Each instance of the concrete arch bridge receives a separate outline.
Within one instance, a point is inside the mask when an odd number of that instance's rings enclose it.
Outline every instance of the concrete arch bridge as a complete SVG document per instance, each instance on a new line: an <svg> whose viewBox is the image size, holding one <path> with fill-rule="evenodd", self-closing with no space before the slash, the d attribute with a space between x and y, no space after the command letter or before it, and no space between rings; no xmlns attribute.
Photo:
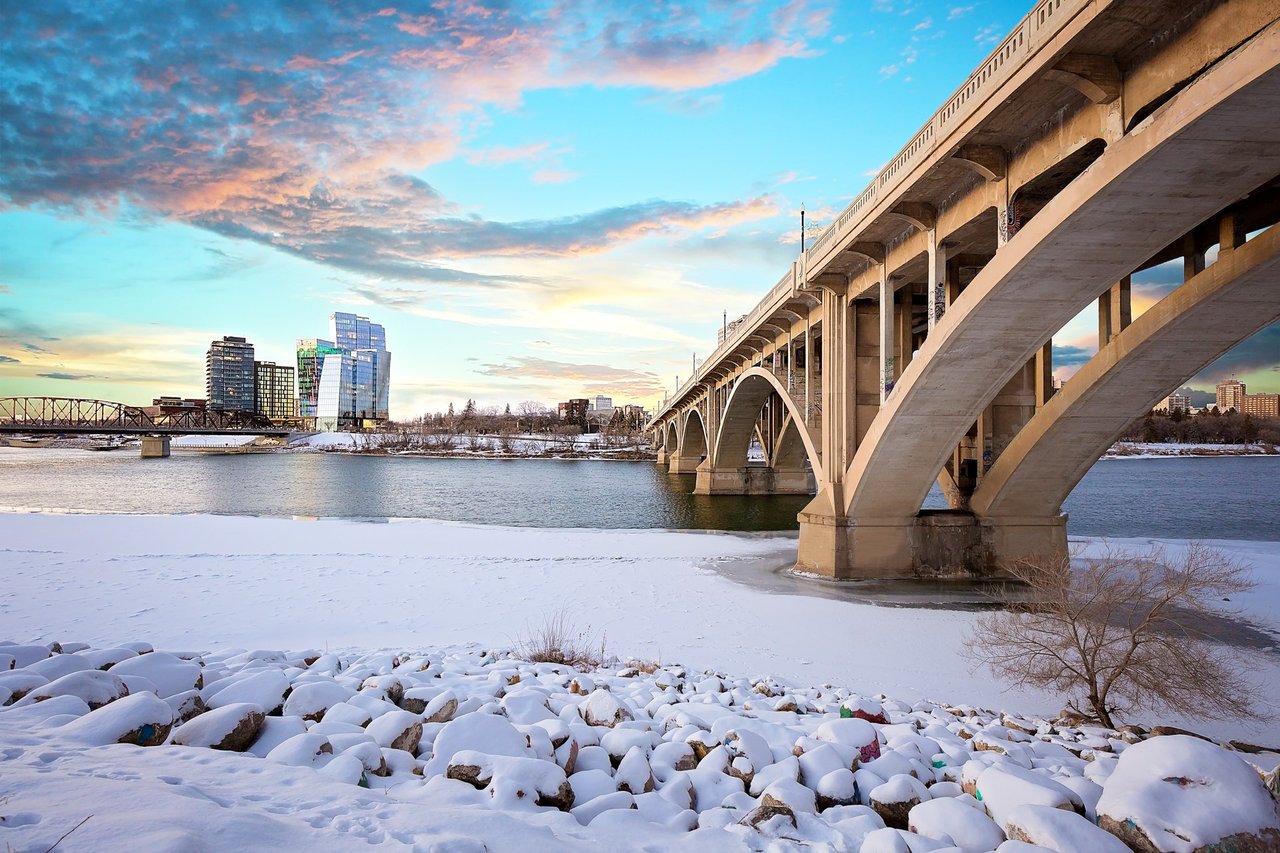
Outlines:
<svg viewBox="0 0 1280 853"><path fill-rule="evenodd" d="M745 317L732 325L698 372L667 398L649 426L672 472L696 472L696 492L707 494L813 491L814 499L800 515L799 567L836 577L928 577L993 573L1013 559L1066 553L1064 498L1125 426L1221 354L1280 316L1280 6L1244 0L1042 0ZM1051 338L1093 303L1098 313L1098 353L1055 394ZM1162 263L1182 266L1181 284L1135 321L1131 307L1131 276ZM939 482L951 509L921 511L933 482Z"/></svg>

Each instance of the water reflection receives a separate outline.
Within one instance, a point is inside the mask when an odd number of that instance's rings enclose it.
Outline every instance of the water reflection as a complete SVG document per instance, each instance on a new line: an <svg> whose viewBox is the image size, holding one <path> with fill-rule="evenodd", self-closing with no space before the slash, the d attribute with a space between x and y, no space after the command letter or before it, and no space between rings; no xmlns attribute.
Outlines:
<svg viewBox="0 0 1280 853"><path fill-rule="evenodd" d="M178 454L165 460L141 460L132 452L0 449L0 507L159 513L198 513L379 518L418 517L472 523L556 527L712 529L740 531L796 530L796 514L809 502L806 496L696 496L693 475L671 475L655 464L581 460L502 460L399 458L337 454ZM1280 457L1104 461L1095 465L1066 502L1071 534L1086 535L1280 540ZM935 487L925 507L945 505Z"/></svg>

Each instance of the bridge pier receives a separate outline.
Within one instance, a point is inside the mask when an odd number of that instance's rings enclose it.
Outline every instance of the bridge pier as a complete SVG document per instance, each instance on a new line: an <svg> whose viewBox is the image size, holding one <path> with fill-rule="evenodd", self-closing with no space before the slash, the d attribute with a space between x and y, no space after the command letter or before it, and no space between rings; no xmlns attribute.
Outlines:
<svg viewBox="0 0 1280 853"><path fill-rule="evenodd" d="M170 440L170 436L141 436L141 458L166 458L171 455Z"/></svg>
<svg viewBox="0 0 1280 853"><path fill-rule="evenodd" d="M1004 574L1004 568L1021 559L1045 562L1067 557L1066 514L1051 518L1017 518L981 519L964 510L925 510L909 519L850 519L846 516L813 510L813 504L800 514L800 533L796 569L838 579L957 579L995 577Z"/></svg>
<svg viewBox="0 0 1280 853"><path fill-rule="evenodd" d="M665 448L658 448L656 461L658 465L668 465L667 452Z"/></svg>
<svg viewBox="0 0 1280 853"><path fill-rule="evenodd" d="M674 455L668 460L669 468L669 473L676 474L689 474L696 473L698 466L701 464L703 457L699 456L684 456Z"/></svg>
<svg viewBox="0 0 1280 853"><path fill-rule="evenodd" d="M694 494L709 495L802 495L813 493L815 481L813 474L807 470L779 470L766 465L752 465L736 468L713 468L705 463L698 467Z"/></svg>

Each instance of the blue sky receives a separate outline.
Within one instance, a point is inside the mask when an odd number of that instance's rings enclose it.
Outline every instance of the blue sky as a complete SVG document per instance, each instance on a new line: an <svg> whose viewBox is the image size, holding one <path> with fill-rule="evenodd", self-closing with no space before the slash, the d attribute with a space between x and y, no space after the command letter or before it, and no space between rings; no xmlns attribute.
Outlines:
<svg viewBox="0 0 1280 853"><path fill-rule="evenodd" d="M1002 0L653 4L440 2L429 6L379 2L196 4L0 2L5 23L0 39L0 393L95 397L139 403L161 394L202 395L204 351L213 337L243 334L265 359L291 363L295 338L324 336L332 310L358 311L385 325L393 358L392 415L405 418L470 398L493 405L602 393L648 405L713 346L722 315L747 312L794 258L801 202L817 222L829 222L1027 10L1023 3ZM1202 387L1234 370L1256 391L1280 391L1280 335L1273 327L1198 378ZM1059 336L1065 362L1078 362L1092 345L1093 324L1084 316ZM1165 290L1154 272L1136 297L1140 308Z"/></svg>

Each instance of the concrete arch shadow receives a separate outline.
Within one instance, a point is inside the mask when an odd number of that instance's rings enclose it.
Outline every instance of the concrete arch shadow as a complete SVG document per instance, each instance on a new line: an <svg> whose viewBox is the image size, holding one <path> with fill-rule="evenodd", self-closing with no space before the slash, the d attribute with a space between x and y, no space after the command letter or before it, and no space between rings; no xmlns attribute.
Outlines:
<svg viewBox="0 0 1280 853"><path fill-rule="evenodd" d="M1280 226L1274 225L1241 246L1221 253L1217 262L1176 289L1132 323L1077 372L1013 439L975 491L969 506L1000 538L994 544L1006 553L1024 553L1026 543L1043 540L1044 527L1063 527L1060 509L1069 493L1130 422L1151 409L1162 397L1238 343L1280 318Z"/></svg>

